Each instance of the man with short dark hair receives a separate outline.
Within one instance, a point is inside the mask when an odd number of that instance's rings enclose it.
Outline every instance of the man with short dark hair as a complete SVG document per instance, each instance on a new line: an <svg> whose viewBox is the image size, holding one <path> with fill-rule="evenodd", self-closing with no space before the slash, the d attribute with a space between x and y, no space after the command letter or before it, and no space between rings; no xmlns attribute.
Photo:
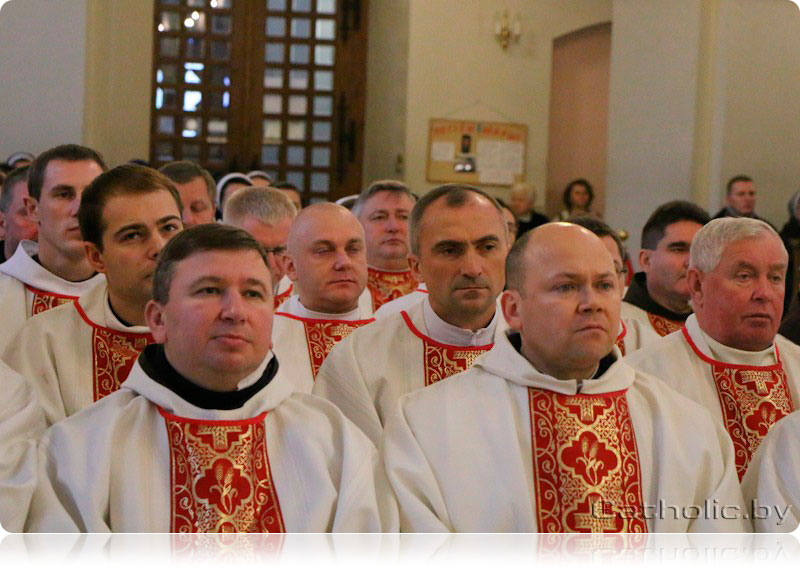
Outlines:
<svg viewBox="0 0 800 570"><path fill-rule="evenodd" d="M620 294L616 270L604 245L589 231L572 224L545 224L520 237L507 259L508 288L501 296L502 309L510 329L468 370L428 388L405 395L389 416L382 443L383 459L400 508L403 532L741 532L748 528L742 518L743 502L734 469L732 446L723 431L701 407L667 387L655 377L634 372L613 348L619 319ZM719 506L726 506L731 518L717 516Z"/></svg>
<svg viewBox="0 0 800 570"><path fill-rule="evenodd" d="M174 183L179 193L183 207L182 217L185 228L204 223L214 223L216 207L214 202L216 191L216 186L212 177L208 171L192 161L175 161L164 165L158 170Z"/></svg>
<svg viewBox="0 0 800 570"><path fill-rule="evenodd" d="M294 283L296 292L276 311L273 327L274 351L299 391L311 392L320 367L332 349L341 341L360 327L373 322L369 295L363 295L367 281L367 260L363 229L353 214L344 207L329 203L317 203L303 209L292 224L289 232L286 265L287 274Z"/></svg>
<svg viewBox="0 0 800 570"><path fill-rule="evenodd" d="M95 272L86 255L77 216L81 194L93 179L106 170L105 162L95 150L72 144L52 148L39 155L30 166L28 177L29 196L24 199L29 217L38 227L38 243L23 241L9 260L0 265L0 304L3 308L4 325L0 330L0 351L4 350L28 318L60 304L72 302L105 278Z"/></svg>
<svg viewBox="0 0 800 570"><path fill-rule="evenodd" d="M476 188L459 185L445 185L431 191L418 201L411 212L409 229L410 245L409 263L415 276L426 283L429 293L413 306L360 328L334 347L319 371L313 392L332 401L375 442L379 441L385 418L403 394L432 384L468 368L480 354L486 352L506 325L499 313L496 301L505 283L504 261L508 252L505 222L498 204L491 196Z"/></svg>
<svg viewBox="0 0 800 570"><path fill-rule="evenodd" d="M306 394L297 394L270 351L272 316L271 278L264 249L245 231L222 224L201 224L180 233L161 252L153 278L153 300L148 303L144 317L157 343L144 348L127 380L116 393L54 425L41 441L39 480L26 524L27 530L41 532L395 532L398 514L373 445L331 404Z"/></svg>
<svg viewBox="0 0 800 570"><path fill-rule="evenodd" d="M78 217L89 261L94 269L107 277L74 302L37 315L27 321L3 354L3 360L28 379L35 388L49 425L71 415L116 391L125 380L139 353L153 340L145 323L144 310L152 295L152 277L158 256L165 243L181 230L181 204L177 189L165 176L147 167L126 163L96 177L82 195Z"/></svg>
<svg viewBox="0 0 800 570"><path fill-rule="evenodd" d="M4 232L4 239L0 253L0 259L4 261L12 256L21 241L26 240L35 241L37 236L37 228L35 223L28 217L25 199L28 195L27 178L29 167L25 166L11 171L3 182L2 187L2 195L0 195L0 227Z"/></svg>
<svg viewBox="0 0 800 570"><path fill-rule="evenodd" d="M295 185L287 181L278 181L271 184L271 187L278 189L286 195L292 202L295 206L298 213L303 209L301 192Z"/></svg>
<svg viewBox="0 0 800 570"><path fill-rule="evenodd" d="M694 313L688 318L680 331L662 338L626 358L635 369L656 375L672 388L703 406L720 425L724 426L734 444L737 473L741 479L761 441L775 423L797 409L795 402L800 402L800 348L777 334L782 312L788 255L778 234L765 222L745 217L713 219L697 233L692 244L687 278Z"/></svg>
<svg viewBox="0 0 800 570"><path fill-rule="evenodd" d="M638 335L639 346L646 346L661 337L679 329L692 310L689 304L690 296L686 277L689 258L689 250L694 236L709 219L708 214L700 207L690 202L682 201L672 201L659 206L648 219L642 232L639 262L642 271L635 274L628 290L623 300L621 314L627 329Z"/></svg>
<svg viewBox="0 0 800 570"><path fill-rule="evenodd" d="M731 178L726 185L726 204L720 211L715 214L714 219L726 217L747 217L757 219L762 219L755 213L756 197L756 191L755 184L751 177L744 175L738 175Z"/></svg>
<svg viewBox="0 0 800 570"><path fill-rule="evenodd" d="M369 272L368 288L372 296L374 312L378 310L383 304L408 294L416 290L419 284L409 268L408 261L408 220L416 199L404 183L394 180L381 180L372 183L359 197L352 209L365 231Z"/></svg>
<svg viewBox="0 0 800 570"><path fill-rule="evenodd" d="M258 187L249 187L235 193L226 203L222 219L224 223L243 229L256 238L268 254L269 265L272 277L275 309L288 299L293 290L292 280L286 275L285 260L289 230L297 214L295 207L284 193L272 188Z"/></svg>

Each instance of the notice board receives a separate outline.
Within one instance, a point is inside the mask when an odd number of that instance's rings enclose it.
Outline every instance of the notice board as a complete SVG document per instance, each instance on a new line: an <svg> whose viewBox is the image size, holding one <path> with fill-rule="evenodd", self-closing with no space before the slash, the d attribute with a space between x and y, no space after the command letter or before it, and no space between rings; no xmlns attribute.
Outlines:
<svg viewBox="0 0 800 570"><path fill-rule="evenodd" d="M475 185L510 186L517 180L524 179L527 144L527 126L521 124L451 119L431 119L429 125L426 179L430 182L461 183Z"/></svg>

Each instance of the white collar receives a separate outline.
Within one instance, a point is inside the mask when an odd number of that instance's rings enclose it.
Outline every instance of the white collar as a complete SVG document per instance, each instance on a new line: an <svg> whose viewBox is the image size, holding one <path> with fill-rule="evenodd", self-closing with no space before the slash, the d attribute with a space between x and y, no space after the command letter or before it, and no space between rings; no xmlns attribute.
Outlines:
<svg viewBox="0 0 800 570"><path fill-rule="evenodd" d="M563 394L600 394L628 389L633 383L635 376L634 369L623 360L618 348L614 345L612 349L615 361L600 377L582 380L576 379L562 380L540 372L512 345L509 336L515 332L508 329L504 334L498 334L494 345L491 350L478 358L474 364L474 368L480 368L490 373L522 386L544 389Z"/></svg>
<svg viewBox="0 0 800 570"><path fill-rule="evenodd" d="M46 269L32 258L38 254L38 244L28 240L23 240L9 259L0 265L0 271L18 280L27 285L46 292L77 297L81 296L99 282L105 281L105 275L99 274L83 281L75 282L68 281L57 276Z"/></svg>
<svg viewBox="0 0 800 570"><path fill-rule="evenodd" d="M695 314L691 314L686 320L685 327L699 351L715 360L725 363L749 366L771 366L778 363L774 342L766 349L759 351L746 351L727 346L717 341L701 329Z"/></svg>
<svg viewBox="0 0 800 570"><path fill-rule="evenodd" d="M460 328L445 321L437 315L430 305L429 297L426 296L422 301L423 319L426 334L436 341L445 344L457 346L485 346L493 343L495 330L498 320L498 308L487 326L476 331Z"/></svg>
<svg viewBox="0 0 800 570"><path fill-rule="evenodd" d="M355 321L370 318L369 315L364 316L360 305L353 310L345 313L324 313L310 310L301 303L297 294L290 296L281 306L279 310L288 314L302 318L318 320L326 320Z"/></svg>

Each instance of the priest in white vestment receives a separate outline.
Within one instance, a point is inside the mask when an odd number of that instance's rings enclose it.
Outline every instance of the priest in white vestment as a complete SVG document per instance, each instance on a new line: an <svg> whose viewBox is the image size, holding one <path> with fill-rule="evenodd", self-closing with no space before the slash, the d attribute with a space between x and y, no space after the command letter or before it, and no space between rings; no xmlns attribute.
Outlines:
<svg viewBox="0 0 800 570"><path fill-rule="evenodd" d="M364 229L367 249L368 275L367 287L371 295L373 311L377 311L386 303L415 291L418 285L418 279L409 266L407 257L408 251L408 231L409 217L416 198L404 183L394 180L380 180L373 183L360 194L352 209Z"/></svg>
<svg viewBox="0 0 800 570"><path fill-rule="evenodd" d="M755 532L794 532L800 523L800 411L795 411L774 426L763 440L753 457L742 481L742 490L751 515Z"/></svg>
<svg viewBox="0 0 800 570"><path fill-rule="evenodd" d="M286 275L285 260L289 230L297 213L293 203L282 191L273 188L252 187L241 190L232 195L225 205L222 222L244 230L251 234L262 246L268 254L271 275L274 286L274 308L277 309L293 292L293 281Z"/></svg>
<svg viewBox="0 0 800 570"><path fill-rule="evenodd" d="M367 262L363 228L353 214L344 207L329 203L319 203L305 208L297 217L289 232L286 268L289 276L295 284L297 292L280 306L273 321L273 350L281 363L282 372L290 378L300 392L310 393L319 369L334 346L358 328L373 321L370 307L363 308L359 301L365 289L367 277Z"/></svg>
<svg viewBox="0 0 800 570"><path fill-rule="evenodd" d="M3 309L3 325L0 329L0 353L4 349L30 317L60 304L72 302L105 278L94 271L87 261L77 218L81 194L91 181L106 169L103 159L92 149L75 145L61 145L41 153L29 167L29 196L25 198L29 217L38 225L38 243L22 241L12 257L0 265L0 305Z"/></svg>
<svg viewBox="0 0 800 570"><path fill-rule="evenodd" d="M497 309L496 300L504 285L504 263L507 252L505 223L500 209L494 199L479 190L468 186L446 185L433 190L421 198L412 211L410 236L411 250L409 257L411 268L427 286L429 294L411 308L360 328L337 345L320 368L313 392L333 402L377 444L386 418L401 396L464 370L490 348L506 325Z"/></svg>
<svg viewBox="0 0 800 570"><path fill-rule="evenodd" d="M0 525L7 532L21 532L29 509L30 502L36 483L37 470L36 447L39 439L45 429L44 415L34 392L27 381L4 363L0 361L0 383L3 387L3 397L0 406Z"/></svg>
<svg viewBox="0 0 800 570"><path fill-rule="evenodd" d="M683 328L628 357L629 364L638 370L655 375L685 396L702 405L728 433L733 443L738 474L741 478L761 441L775 422L797 409L800 396L800 347L777 335L783 307L784 288L788 255L777 233L765 222L748 218L724 218L711 221L698 232L692 243L688 279L695 314L687 319Z"/></svg>
<svg viewBox="0 0 800 570"><path fill-rule="evenodd" d="M708 213L697 205L687 201L675 200L659 206L651 215L643 227L639 260L642 271L634 275L622 304L621 313L629 335L636 335L640 346L645 346L681 328L692 309L689 303L690 296L686 279L690 246L695 235L710 219Z"/></svg>
<svg viewBox="0 0 800 570"><path fill-rule="evenodd" d="M3 359L32 383L42 405L49 426L117 390L126 378L140 352L153 341L144 319L144 309L152 295L152 276L158 255L166 242L182 229L180 198L172 182L160 173L139 165L124 164L100 175L89 186L83 194L78 215L82 234L86 240L86 255L93 269L107 277L74 302L53 309L29 319L4 352Z"/></svg>
<svg viewBox="0 0 800 570"><path fill-rule="evenodd" d="M611 257L597 237L574 224L545 224L518 239L507 260L508 289L502 295L503 312L512 330L498 337L496 344L467 371L402 398L387 422L382 443L383 460L400 509L401 530L413 532L678 532L746 531L744 505L736 476L730 440L703 409L651 376L633 371L615 347L620 303L619 284Z"/></svg>
<svg viewBox="0 0 800 570"><path fill-rule="evenodd" d="M28 531L144 532L332 532L396 531L398 514L373 444L331 404L308 394L298 394L269 349L273 309L270 277L265 252L247 232L220 224L204 224L180 233L163 250L154 276L153 299L146 308L146 320L157 343L145 348L125 384L115 393L51 427L41 441L39 481L26 525Z"/></svg>

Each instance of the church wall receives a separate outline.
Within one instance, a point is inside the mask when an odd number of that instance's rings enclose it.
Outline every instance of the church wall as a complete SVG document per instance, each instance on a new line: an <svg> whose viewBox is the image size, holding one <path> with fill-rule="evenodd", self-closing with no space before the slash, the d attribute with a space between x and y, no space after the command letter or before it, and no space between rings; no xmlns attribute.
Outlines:
<svg viewBox="0 0 800 570"><path fill-rule="evenodd" d="M552 42L553 38L584 27L611 20L611 0L545 0L534 2L518 0L486 0L479 2L465 2L461 0L410 0L405 163L405 178L414 191L424 191L437 185L425 181L428 123L430 118L456 118L524 123L528 125L527 179L537 187L539 208L543 206L546 171ZM521 39L504 52L493 35L494 14L508 8L511 15L519 13L522 30ZM507 197L508 189L489 189L498 195Z"/></svg>
<svg viewBox="0 0 800 570"><path fill-rule="evenodd" d="M409 0L370 0L369 5L367 79L367 98L365 116L365 148L363 170L364 183L378 179L403 178L402 157L398 165L398 155L403 156L405 150L406 96L408 67L409 33Z"/></svg>
<svg viewBox="0 0 800 570"><path fill-rule="evenodd" d="M153 3L140 0L89 0L86 70L86 103L84 115L84 140L86 144L100 150L110 164L116 165L134 158L149 159L149 147L151 82L153 27Z"/></svg>
<svg viewBox="0 0 800 570"><path fill-rule="evenodd" d="M0 11L0 73L3 77L0 86L0 161L13 152L22 150L37 153L62 142L81 142L84 99L84 77L86 14L86 0L72 0L58 3L60 9L54 10L52 0L13 0L3 5Z"/></svg>
<svg viewBox="0 0 800 570"><path fill-rule="evenodd" d="M726 0L720 4L720 49L725 59L725 92L721 142L720 184L716 190L720 206L724 197L724 184L730 177L742 173L750 175L755 181L757 190L757 213L780 228L788 218L787 202L792 194L800 189L800 75L800 10L790 2L773 2L769 0Z"/></svg>

